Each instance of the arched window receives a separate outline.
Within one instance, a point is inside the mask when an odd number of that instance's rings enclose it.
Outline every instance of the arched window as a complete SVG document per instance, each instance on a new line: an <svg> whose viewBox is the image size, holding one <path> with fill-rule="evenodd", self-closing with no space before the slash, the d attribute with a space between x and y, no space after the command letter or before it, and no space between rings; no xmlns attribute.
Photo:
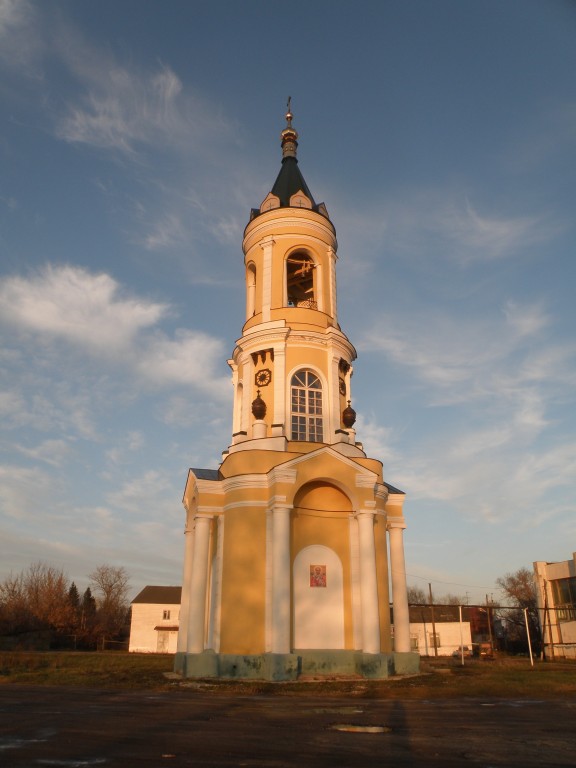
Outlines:
<svg viewBox="0 0 576 768"><path fill-rule="evenodd" d="M312 309L317 309L317 303L314 288L314 263L310 256L303 253L294 253L288 257L286 264L287 296L288 306L301 307Z"/></svg>
<svg viewBox="0 0 576 768"><path fill-rule="evenodd" d="M296 440L316 442L323 442L322 393L322 385L317 375L311 371L306 369L295 372L291 381L291 439Z"/></svg>

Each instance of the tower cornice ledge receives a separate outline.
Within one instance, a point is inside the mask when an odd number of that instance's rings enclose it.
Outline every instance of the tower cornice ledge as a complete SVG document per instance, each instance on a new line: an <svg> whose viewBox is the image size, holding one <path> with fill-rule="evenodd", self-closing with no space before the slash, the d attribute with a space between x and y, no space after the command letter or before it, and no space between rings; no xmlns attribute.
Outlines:
<svg viewBox="0 0 576 768"><path fill-rule="evenodd" d="M335 229L331 222L323 216L309 209L287 208L277 208L263 213L247 225L244 235L243 246L246 252L261 240L273 236L275 240L281 238L284 234L281 230L294 228L300 235L307 234L316 237L324 242L334 242L334 250L337 250L336 235Z"/></svg>
<svg viewBox="0 0 576 768"><path fill-rule="evenodd" d="M272 323L261 323L251 328L249 332L236 341L236 347L244 351L253 347L260 348L275 341L280 343L285 342L291 332L291 328L287 326L285 320Z"/></svg>

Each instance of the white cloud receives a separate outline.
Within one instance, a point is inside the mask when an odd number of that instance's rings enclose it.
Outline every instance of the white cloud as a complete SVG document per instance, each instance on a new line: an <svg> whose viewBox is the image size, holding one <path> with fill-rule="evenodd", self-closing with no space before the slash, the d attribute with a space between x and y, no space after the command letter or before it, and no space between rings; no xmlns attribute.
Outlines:
<svg viewBox="0 0 576 768"><path fill-rule="evenodd" d="M550 319L540 304L521 303L509 301L505 306L502 316L486 315L480 319L471 316L467 318L453 317L444 312L428 311L419 315L380 315L360 342L359 348L370 353L383 352L396 364L412 371L416 381L429 389L429 401L438 404L468 401L497 394L513 399L517 398L522 388L532 388L524 405L530 400L535 405L534 386L537 381L554 383L559 376L564 377L566 367L574 373L574 362L570 368L570 358L574 356L575 345L551 344L543 333L550 325Z"/></svg>
<svg viewBox="0 0 576 768"><path fill-rule="evenodd" d="M182 224L180 217L173 213L164 214L157 220L147 225L148 233L136 241L142 245L148 250L154 251L161 250L184 244L187 239L187 234Z"/></svg>
<svg viewBox="0 0 576 768"><path fill-rule="evenodd" d="M22 467L14 464L6 465L0 465L0 507L3 513L9 517L17 519L29 519L35 515L39 508L39 503L43 505L54 496L56 485L54 478L42 470Z"/></svg>
<svg viewBox="0 0 576 768"><path fill-rule="evenodd" d="M466 200L464 207L451 206L432 215L427 222L428 227L454 243L460 253L460 258L464 261L476 258L497 258L515 253L526 244L544 238L543 223L539 216L505 217L482 215Z"/></svg>
<svg viewBox="0 0 576 768"><path fill-rule="evenodd" d="M176 504L173 497L171 484L167 477L155 470L149 470L142 475L124 483L118 491L111 492L107 496L108 503L114 508L128 513L141 515L143 519L149 514L156 518L162 517L162 511L167 507L171 509Z"/></svg>
<svg viewBox="0 0 576 768"><path fill-rule="evenodd" d="M37 66L43 46L37 22L36 10L28 0L0 0L0 58L6 66L19 74L38 80L42 79L41 69Z"/></svg>
<svg viewBox="0 0 576 768"><path fill-rule="evenodd" d="M508 324L522 337L527 336L533 336L550 324L550 318L545 312L541 304L523 305L509 299L503 310Z"/></svg>
<svg viewBox="0 0 576 768"><path fill-rule="evenodd" d="M474 205L460 189L429 188L425 189L408 189L396 194L393 199L384 198L364 202L362 213L352 215L344 209L338 216L343 233L342 240L354 254L353 268L365 279L366 260L370 261L383 250L404 255L411 259L418 257L428 261L432 256L465 265L508 258L549 240L566 229L567 224L540 210L536 212L528 211L522 215L513 215L504 210L481 210L479 205Z"/></svg>
<svg viewBox="0 0 576 768"><path fill-rule="evenodd" d="M123 436L120 444L108 449L105 453L107 460L114 466L120 465L126 462L130 454L138 453L144 446L146 442L145 436L141 431L135 430Z"/></svg>
<svg viewBox="0 0 576 768"><path fill-rule="evenodd" d="M179 135L183 129L183 119L176 105L182 89L181 81L169 67L162 67L151 75L143 76L108 62L106 67L88 70L84 62L81 67L77 57L73 63L75 70L89 89L83 96L80 105L70 107L67 115L59 122L58 133L61 138L70 142L83 143L98 147L131 152L139 142L148 142L170 133Z"/></svg>
<svg viewBox="0 0 576 768"><path fill-rule="evenodd" d="M393 430L379 425L373 418L369 418L359 413L355 427L358 440L362 442L364 450L368 456L375 457L384 462L395 454L392 447L394 437Z"/></svg>
<svg viewBox="0 0 576 768"><path fill-rule="evenodd" d="M210 392L218 399L226 396L229 388L226 378L215 374L224 357L224 346L222 341L202 332L180 329L175 332L174 341L163 336L152 339L138 364L140 372L151 381L163 384L193 384L200 388Z"/></svg>
<svg viewBox="0 0 576 768"><path fill-rule="evenodd" d="M25 0L0 0L0 39L10 36L17 29L26 25L30 18L32 10L30 3Z"/></svg>
<svg viewBox="0 0 576 768"><path fill-rule="evenodd" d="M25 456L55 467L61 466L69 456L71 452L71 447L68 441L60 439L47 439L34 447L30 448L20 445L14 446L18 452Z"/></svg>
<svg viewBox="0 0 576 768"><path fill-rule="evenodd" d="M48 265L28 278L13 276L0 281L0 317L40 340L44 338L63 340L81 349L83 354L92 354L129 369L142 380L157 386L193 385L210 393L217 400L228 395L227 378L216 373L225 355L222 341L202 332L177 329L172 339L156 327L168 314L169 305L123 296L119 283L106 273L94 274L78 267L66 266L57 267ZM10 396L15 406L18 402L17 395L13 392Z"/></svg>
<svg viewBox="0 0 576 768"><path fill-rule="evenodd" d="M134 299L121 297L119 284L107 274L93 274L79 267L47 265L28 278L17 276L6 278L0 282L0 314L5 320L18 325L25 329L65 339L73 343L94 348L102 353L117 352L128 346L139 331L155 324L166 314L166 305Z"/></svg>

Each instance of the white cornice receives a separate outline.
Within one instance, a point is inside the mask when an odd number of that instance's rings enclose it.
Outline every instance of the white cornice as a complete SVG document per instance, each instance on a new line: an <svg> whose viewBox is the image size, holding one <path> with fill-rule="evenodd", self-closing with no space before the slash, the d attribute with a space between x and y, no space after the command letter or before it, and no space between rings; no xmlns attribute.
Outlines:
<svg viewBox="0 0 576 768"><path fill-rule="evenodd" d="M297 477L297 469L287 468L284 464L273 468L269 473L270 478L273 483L286 483L295 484Z"/></svg>
<svg viewBox="0 0 576 768"><path fill-rule="evenodd" d="M225 492L246 488L268 488L269 484L267 476L264 474L244 474L224 479L222 482L223 488Z"/></svg>
<svg viewBox="0 0 576 768"><path fill-rule="evenodd" d="M246 252L264 238L273 235L275 239L286 237L294 237L293 232L279 233L277 228L296 228L299 234L313 236L324 242L333 242L337 246L335 229L330 220L313 210L301 208L276 208L261 213L248 224L245 230L243 242L244 253Z"/></svg>

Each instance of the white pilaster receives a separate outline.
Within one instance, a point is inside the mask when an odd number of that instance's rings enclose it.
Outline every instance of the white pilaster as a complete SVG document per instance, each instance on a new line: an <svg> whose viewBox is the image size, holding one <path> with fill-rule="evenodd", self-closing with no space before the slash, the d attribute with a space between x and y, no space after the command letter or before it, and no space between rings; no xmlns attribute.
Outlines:
<svg viewBox="0 0 576 768"><path fill-rule="evenodd" d="M286 373L286 364L285 343L283 346L274 346L274 377L273 381L274 405L273 424L283 424L282 432L277 428L272 431L272 436L281 436L287 434L289 428L285 402L286 398L286 389L287 383L285 379Z"/></svg>
<svg viewBox="0 0 576 768"><path fill-rule="evenodd" d="M262 288L263 292L262 299L262 321L266 322L270 321L271 313L272 281L272 254L274 242L273 237L269 237L262 241L261 246L263 253Z"/></svg>
<svg viewBox="0 0 576 768"><path fill-rule="evenodd" d="M241 359L243 375L242 384L242 400L240 424L240 430L249 432L250 423L253 417L251 410L252 383L254 374L254 368L252 359L249 354L244 353Z"/></svg>
<svg viewBox="0 0 576 768"><path fill-rule="evenodd" d="M357 513L359 533L360 575L361 587L362 621L362 650L366 653L371 653L375 654L380 652L380 638L375 546L374 533L374 511L362 511Z"/></svg>
<svg viewBox="0 0 576 768"><path fill-rule="evenodd" d="M274 505L272 512L272 605L271 649L273 653L284 654L290 652L290 518L291 508L287 506Z"/></svg>
<svg viewBox="0 0 576 768"><path fill-rule="evenodd" d="M408 600L407 593L405 563L403 541L403 530L406 526L404 522L389 522L387 526L389 534L390 548L390 564L392 587L392 595L394 618L394 649L398 652L410 652L410 634Z"/></svg>
<svg viewBox="0 0 576 768"><path fill-rule="evenodd" d="M187 653L199 653L203 651L204 647L208 577L208 571L210 532L212 515L195 515L195 525L192 566L190 582L189 608L187 642Z"/></svg>
<svg viewBox="0 0 576 768"><path fill-rule="evenodd" d="M329 275L330 297L330 313L333 317L335 322L337 322L337 308L336 285L336 262L337 256L335 251L332 247L328 249L329 263L329 268L330 272Z"/></svg>
<svg viewBox="0 0 576 768"><path fill-rule="evenodd" d="M332 423L331 428L330 438L328 442L334 443L336 440L335 430L339 429L341 425L340 403L339 384L339 367L340 355L333 353L331 361L331 368L329 385L331 398L331 406L330 410Z"/></svg>
<svg viewBox="0 0 576 768"><path fill-rule="evenodd" d="M177 652L182 653L186 652L187 646L188 624L190 596L190 585L192 570L194 539L194 528L192 514L189 512L187 516L187 523L185 533L185 550L180 612L179 617L179 629L177 643Z"/></svg>
<svg viewBox="0 0 576 768"><path fill-rule="evenodd" d="M360 570L360 557L358 527L358 519L352 514L349 519L350 529L350 573L352 600L353 634L353 646L355 650L362 650L362 610L361 593Z"/></svg>
<svg viewBox="0 0 576 768"><path fill-rule="evenodd" d="M315 290L315 294L317 303L317 307L318 311L325 312L326 300L324 294L324 282L323 267L321 263L317 263L315 270L316 274L315 277L316 283Z"/></svg>

